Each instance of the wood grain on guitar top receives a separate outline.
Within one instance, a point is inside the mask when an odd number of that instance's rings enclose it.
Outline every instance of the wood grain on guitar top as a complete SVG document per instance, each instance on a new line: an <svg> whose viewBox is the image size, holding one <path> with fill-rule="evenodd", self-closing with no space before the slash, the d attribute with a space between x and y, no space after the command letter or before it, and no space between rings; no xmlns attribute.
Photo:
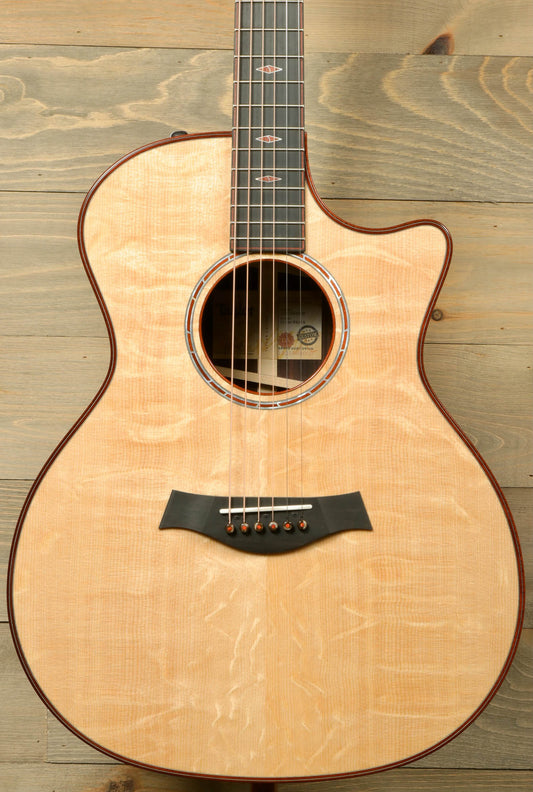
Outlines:
<svg viewBox="0 0 533 792"><path fill-rule="evenodd" d="M64 719L89 740L126 759L169 770L229 777L284 778L344 774L396 763L432 748L466 723L493 688L505 664L515 634L519 604L517 565L512 533L497 494L481 466L427 393L417 367L418 332L447 256L447 238L434 225L418 225L391 233L371 234L344 227L327 216L308 190L306 206L307 253L325 267L341 286L350 311L351 337L347 354L333 381L301 406L266 412L232 408L196 374L184 344L184 313L191 292L202 274L228 251L230 139L202 138L153 147L123 162L100 183L88 205L82 234L89 260L116 334L116 364L111 383L88 417L57 456L33 497L19 536L13 575L13 606L20 647L43 694ZM230 423L234 491L299 491L303 457L304 491L331 494L360 490L375 530L342 534L292 554L274 557L248 556L186 531L157 530L171 489L225 495L228 485ZM258 453L273 432L268 464L258 464ZM239 451L247 443L246 471Z"/></svg>

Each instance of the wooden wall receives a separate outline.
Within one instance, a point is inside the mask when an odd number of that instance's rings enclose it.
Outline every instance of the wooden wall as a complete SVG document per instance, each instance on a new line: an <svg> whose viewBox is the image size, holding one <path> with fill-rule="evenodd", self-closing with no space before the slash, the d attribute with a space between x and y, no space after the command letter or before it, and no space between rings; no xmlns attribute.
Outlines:
<svg viewBox="0 0 533 792"><path fill-rule="evenodd" d="M456 245L452 266L428 332L425 357L428 374L439 397L478 447L502 485L515 516L530 572L533 540L531 389L532 226L531 131L531 87L533 8L530 0L306 0L306 98L311 167L320 194L337 214L364 226L388 225L422 216L438 218L450 228ZM177 130L210 131L230 128L233 0L0 0L0 245L2 309L1 323L0 444L1 571L5 573L10 539L24 496L46 457L93 396L107 369L108 345L104 324L78 258L75 237L77 212L83 196L99 173L121 154ZM4 609L0 615L2 714L0 718L0 789L30 792L239 791L250 785L178 779L116 765L80 742L49 716L29 685L14 655ZM533 621L530 597L525 629L514 665L497 696L478 720L450 745L411 766L364 779L279 786L283 792L408 792L518 791L530 789L532 757L530 734Z"/></svg>

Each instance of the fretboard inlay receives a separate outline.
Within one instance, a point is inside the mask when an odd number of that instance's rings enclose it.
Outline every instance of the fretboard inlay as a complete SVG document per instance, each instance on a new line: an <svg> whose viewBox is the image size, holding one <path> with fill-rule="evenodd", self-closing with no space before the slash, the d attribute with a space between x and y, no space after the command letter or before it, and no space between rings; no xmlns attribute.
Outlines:
<svg viewBox="0 0 533 792"><path fill-rule="evenodd" d="M303 0L237 0L235 7L235 52L233 130L231 243L231 250L237 253L250 252L303 252L305 248L304 231L304 119L303 76Z"/></svg>

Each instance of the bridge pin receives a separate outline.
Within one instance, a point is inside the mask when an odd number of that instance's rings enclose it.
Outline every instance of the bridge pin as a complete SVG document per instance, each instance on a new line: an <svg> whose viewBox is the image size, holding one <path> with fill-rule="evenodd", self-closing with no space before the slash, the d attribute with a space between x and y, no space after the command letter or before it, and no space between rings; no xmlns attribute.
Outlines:
<svg viewBox="0 0 533 792"><path fill-rule="evenodd" d="M233 523L228 523L226 526L226 530L227 534L231 535L235 534L235 527Z"/></svg>
<svg viewBox="0 0 533 792"><path fill-rule="evenodd" d="M279 530L279 526L277 522L273 521L272 520L269 524L269 527L271 531L275 533L276 532Z"/></svg>
<svg viewBox="0 0 533 792"><path fill-rule="evenodd" d="M288 521L288 520L283 523L283 527L286 532L290 532L292 531L294 527L292 523L292 522Z"/></svg>
<svg viewBox="0 0 533 792"><path fill-rule="evenodd" d="M308 524L306 520L302 519L300 519L297 524L300 531L306 531L308 528Z"/></svg>
<svg viewBox="0 0 533 792"><path fill-rule="evenodd" d="M250 531L250 527L248 523L244 522L243 522L240 527L241 532L244 534L248 534Z"/></svg>
<svg viewBox="0 0 533 792"><path fill-rule="evenodd" d="M264 525L260 522L259 521L255 523L254 528L257 533L261 533L264 532Z"/></svg>

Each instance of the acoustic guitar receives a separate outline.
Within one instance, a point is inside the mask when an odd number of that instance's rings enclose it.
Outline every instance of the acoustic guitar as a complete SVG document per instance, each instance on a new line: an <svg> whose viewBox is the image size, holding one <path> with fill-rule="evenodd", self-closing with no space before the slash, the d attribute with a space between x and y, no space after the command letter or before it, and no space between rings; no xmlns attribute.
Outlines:
<svg viewBox="0 0 533 792"><path fill-rule="evenodd" d="M508 507L488 467L430 389L421 357L426 329L450 262L451 236L441 224L428 219L380 229L358 228L334 216L317 196L307 164L303 114L303 3L299 0L236 1L233 133L181 134L142 147L115 163L92 187L82 207L79 228L81 256L107 325L111 349L109 371L96 397L46 462L22 511L10 561L10 619L18 653L33 686L52 712L76 735L114 759L169 773L262 781L334 778L390 768L428 754L460 733L488 703L502 681L515 652L523 611L523 581L517 536Z"/></svg>

